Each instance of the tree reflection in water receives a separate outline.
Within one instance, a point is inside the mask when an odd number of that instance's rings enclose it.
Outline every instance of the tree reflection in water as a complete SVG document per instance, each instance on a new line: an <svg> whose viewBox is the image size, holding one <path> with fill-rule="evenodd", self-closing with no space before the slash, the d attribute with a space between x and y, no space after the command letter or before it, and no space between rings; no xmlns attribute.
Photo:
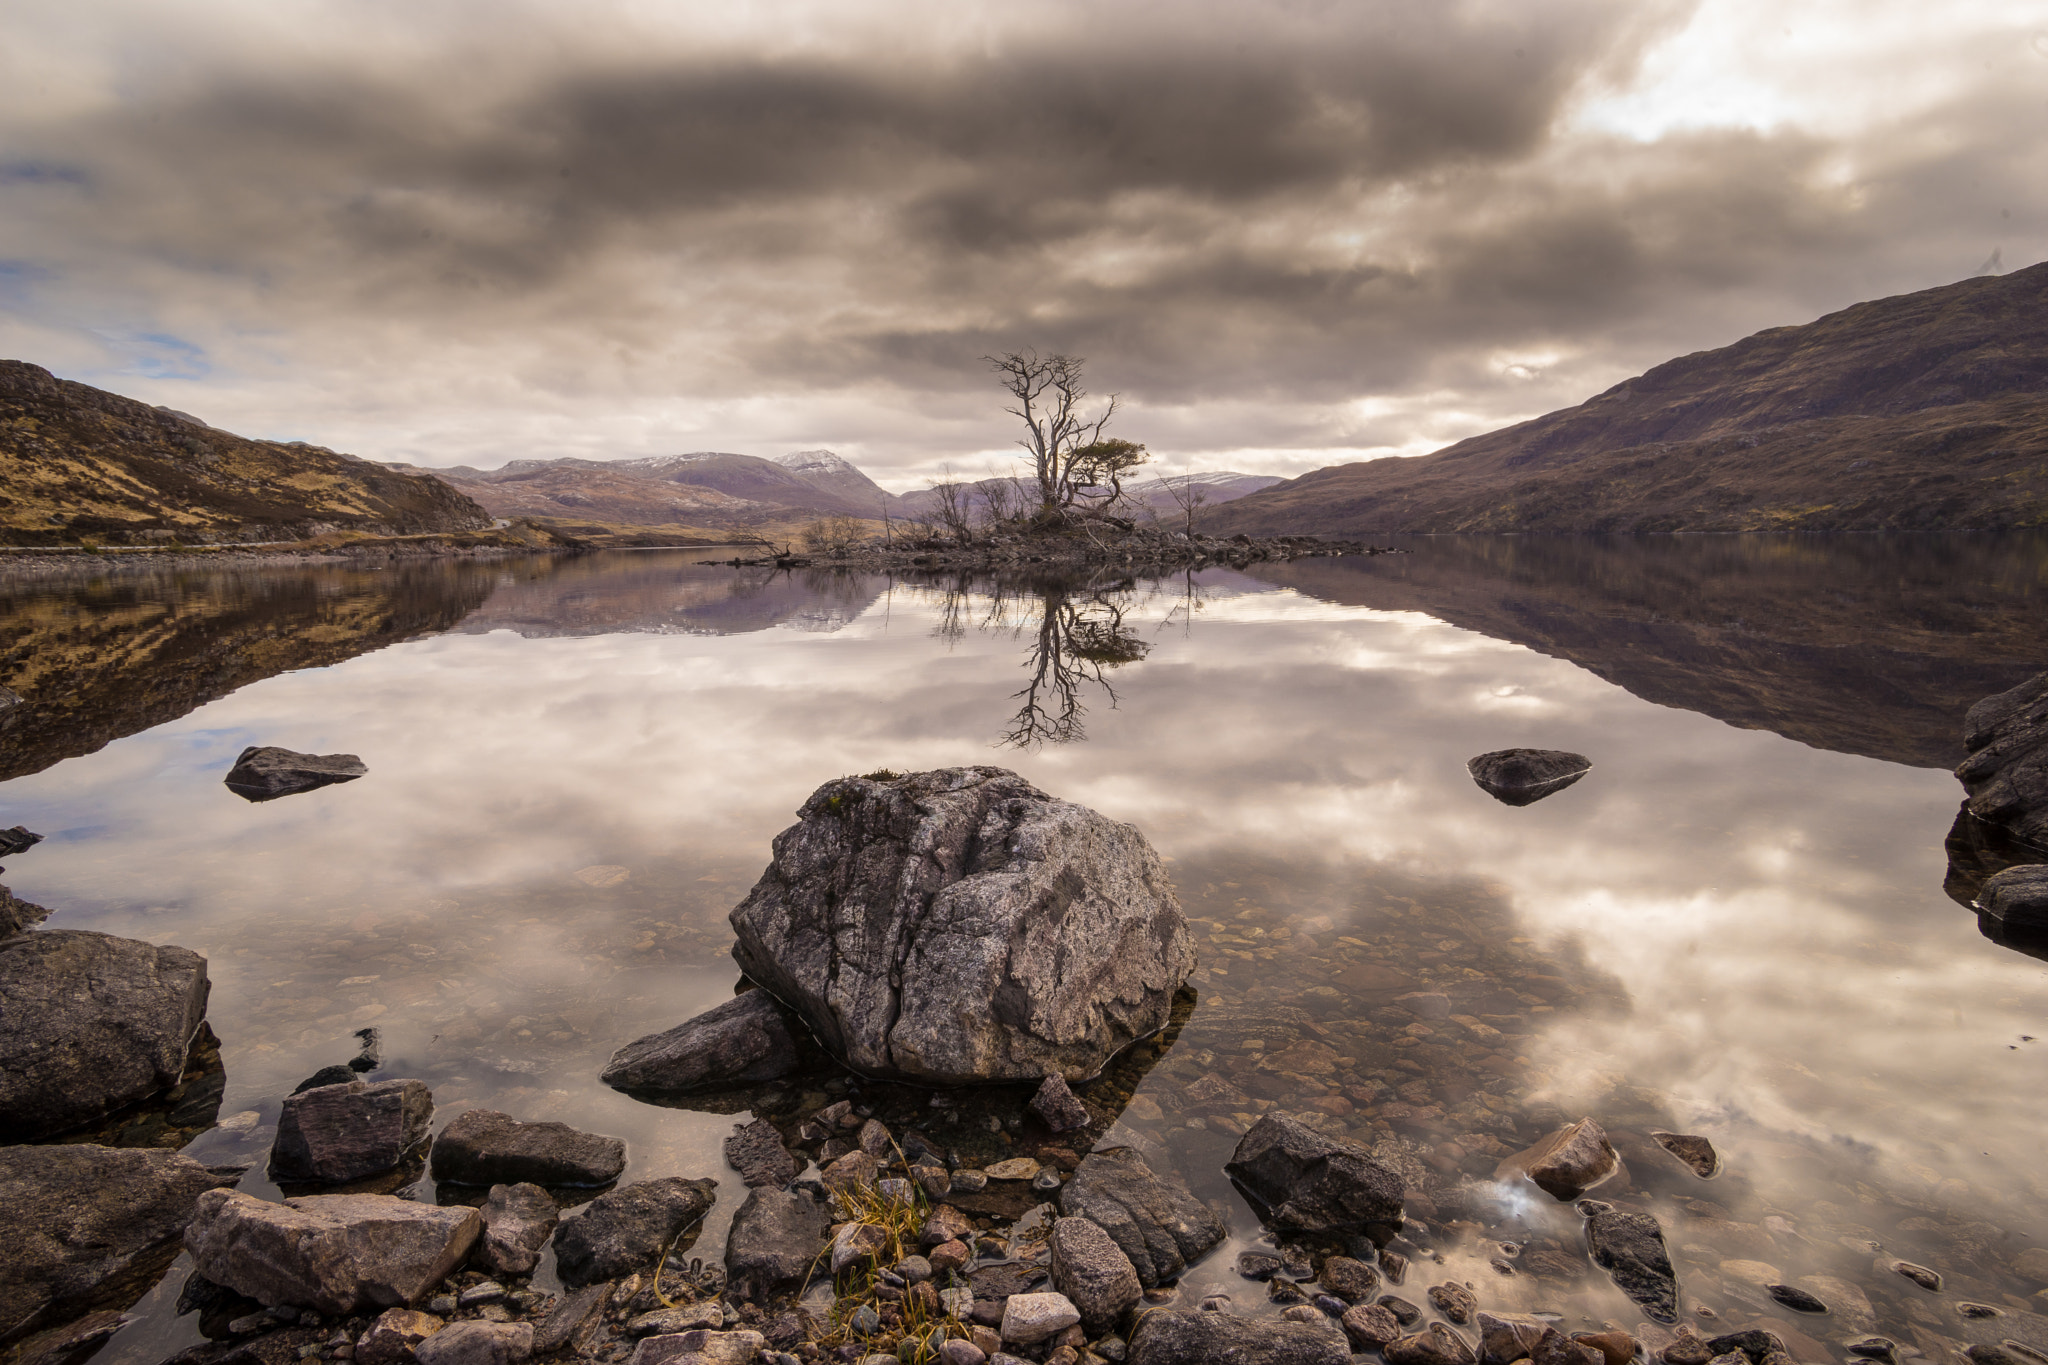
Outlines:
<svg viewBox="0 0 2048 1365"><path fill-rule="evenodd" d="M965 578L923 585L938 595L939 619L933 633L949 641L963 638L969 628L1007 632L1027 642L1025 685L1012 695L1021 703L999 742L1002 746L1026 749L1077 742L1086 739L1084 694L1089 684L1101 690L1113 710L1119 701L1108 671L1144 659L1151 647L1127 621L1136 592L1136 582L1127 576L1113 580L1063 577L976 581Z"/></svg>

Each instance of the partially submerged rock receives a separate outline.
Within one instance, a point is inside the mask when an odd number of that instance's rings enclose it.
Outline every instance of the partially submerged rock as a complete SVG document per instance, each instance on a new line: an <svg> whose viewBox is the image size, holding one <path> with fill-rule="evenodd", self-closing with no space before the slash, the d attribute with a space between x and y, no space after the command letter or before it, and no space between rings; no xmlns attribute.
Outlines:
<svg viewBox="0 0 2048 1365"><path fill-rule="evenodd" d="M666 1031L642 1037L614 1052L600 1079L618 1089L676 1094L754 1084L793 1074L808 1064L802 1026L791 1012L767 992L755 988Z"/></svg>
<svg viewBox="0 0 2048 1365"><path fill-rule="evenodd" d="M47 930L0 940L0 1094L0 1139L35 1139L65 1132L177 1084L191 1043L203 1023L208 995L206 959L190 950L79 930Z"/></svg>
<svg viewBox="0 0 2048 1365"><path fill-rule="evenodd" d="M1195 965L1192 939L1159 857L1136 829L1043 793L1007 769L973 766L886 779L848 778L826 783L802 806L799 822L776 837L772 864L731 916L741 970L797 1010L825 1046L862 1073L934 1083L1094 1077L1118 1050L1165 1027L1173 997Z"/></svg>
<svg viewBox="0 0 2048 1365"><path fill-rule="evenodd" d="M1479 786L1500 801L1513 806L1525 806L1570 786L1590 771L1591 763L1585 756L1571 752L1523 748L1513 748L1479 755L1468 761L1468 771Z"/></svg>
<svg viewBox="0 0 2048 1365"><path fill-rule="evenodd" d="M723 1140L723 1153L728 1165L740 1174L743 1182L750 1187L786 1185L798 1175L799 1164L785 1146L777 1129L765 1119L755 1119L751 1123L738 1127Z"/></svg>
<svg viewBox="0 0 2048 1365"><path fill-rule="evenodd" d="M727 1292L737 1302L763 1302L776 1293L802 1287L823 1246L830 1221L830 1209L808 1190L753 1188L735 1214L728 1237L726 1254Z"/></svg>
<svg viewBox="0 0 2048 1365"><path fill-rule="evenodd" d="M605 1185L616 1179L625 1167L625 1145L622 1139L582 1132L559 1122L522 1123L499 1111L470 1110L455 1118L434 1141L430 1161L435 1180L482 1186L516 1183L580 1187Z"/></svg>
<svg viewBox="0 0 2048 1365"><path fill-rule="evenodd" d="M474 1260L485 1269L498 1274L527 1275L537 1266L541 1252L559 1222L559 1208L546 1190L530 1182L493 1186L481 1208L484 1230Z"/></svg>
<svg viewBox="0 0 2048 1365"><path fill-rule="evenodd" d="M627 1185L593 1200L580 1214L561 1223L554 1235L557 1272L565 1286L576 1287L650 1268L684 1229L701 1220L715 1202L715 1181L669 1177Z"/></svg>
<svg viewBox="0 0 2048 1365"><path fill-rule="evenodd" d="M5 886L0 886L0 939L8 938L26 931L49 916L50 911L44 907L14 897Z"/></svg>
<svg viewBox="0 0 2048 1365"><path fill-rule="evenodd" d="M43 839L42 835L30 831L24 826L18 825L7 829L0 829L0 857L14 856L25 852Z"/></svg>
<svg viewBox="0 0 2048 1365"><path fill-rule="evenodd" d="M1963 739L1968 755L1954 772L1968 794L1967 808L1976 818L1994 824L2037 850L2048 851L2048 671L2008 691L1977 702L1966 714Z"/></svg>
<svg viewBox="0 0 2048 1365"><path fill-rule="evenodd" d="M1073 1132L1087 1127L1092 1120L1087 1108L1073 1093L1063 1076L1056 1073L1046 1076L1030 1103L1029 1108L1055 1133Z"/></svg>
<svg viewBox="0 0 2048 1365"><path fill-rule="evenodd" d="M1307 1234L1388 1232L1401 1226L1405 1188L1401 1174L1372 1157L1362 1145L1315 1130L1294 1116L1275 1110L1261 1117L1242 1138L1224 1171L1255 1202L1268 1226L1280 1231Z"/></svg>
<svg viewBox="0 0 2048 1365"><path fill-rule="evenodd" d="M1618 1288L1658 1323L1673 1323L1677 1317L1677 1279L1658 1222L1649 1215L1601 1207L1591 1210L1586 1223L1587 1244L1596 1263L1606 1270Z"/></svg>
<svg viewBox="0 0 2048 1365"><path fill-rule="evenodd" d="M2036 930L2048 928L2048 865L2029 864L2006 868L1984 881L1978 894L1977 907L1981 914L2004 928Z"/></svg>
<svg viewBox="0 0 2048 1365"><path fill-rule="evenodd" d="M1573 1202L1588 1190L1611 1178L1620 1167L1619 1157L1598 1122L1587 1116L1554 1132L1530 1148L1505 1159L1497 1169L1496 1178L1525 1177L1561 1202Z"/></svg>
<svg viewBox="0 0 2048 1365"><path fill-rule="evenodd" d="M330 1195L298 1197L274 1204L239 1192L216 1190L202 1195L184 1239L199 1275L263 1303L310 1307L324 1313L347 1314L362 1308L411 1305L464 1261L483 1229L477 1209L428 1205L387 1195Z"/></svg>
<svg viewBox="0 0 2048 1365"><path fill-rule="evenodd" d="M1176 1281L1190 1264L1212 1249L1226 1235L1222 1220L1181 1183L1156 1176L1137 1151L1130 1148L1111 1148L1086 1155L1059 1194L1059 1206L1066 1215L1085 1218L1102 1227L1130 1260L1144 1287L1153 1288Z"/></svg>
<svg viewBox="0 0 2048 1365"><path fill-rule="evenodd" d="M328 785L355 780L368 772L361 759L353 754L310 755L270 746L250 746L244 750L224 780L229 789L255 803Z"/></svg>
<svg viewBox="0 0 2048 1365"><path fill-rule="evenodd" d="M1128 1365L1350 1365L1351 1351L1345 1334L1330 1323L1302 1323L1269 1318L1248 1319L1231 1313L1160 1309L1142 1314L1129 1340Z"/></svg>
<svg viewBox="0 0 2048 1365"><path fill-rule="evenodd" d="M426 1139L433 1109L431 1092L424 1082L413 1079L394 1079L372 1084L359 1080L300 1091L284 1100L269 1164L270 1177L277 1182L343 1183L397 1167Z"/></svg>
<svg viewBox="0 0 2048 1365"><path fill-rule="evenodd" d="M0 1239L0 1347L91 1308L132 1304L175 1258L180 1238L202 1193L234 1183L236 1176L216 1174L183 1155L159 1149L123 1149L78 1144L0 1147L0 1209L6 1209L9 1235Z"/></svg>
<svg viewBox="0 0 2048 1365"><path fill-rule="evenodd" d="M1720 1172L1721 1156L1708 1138L1698 1135L1680 1134L1654 1129L1649 1135L1664 1150L1683 1163L1702 1179L1711 1179Z"/></svg>

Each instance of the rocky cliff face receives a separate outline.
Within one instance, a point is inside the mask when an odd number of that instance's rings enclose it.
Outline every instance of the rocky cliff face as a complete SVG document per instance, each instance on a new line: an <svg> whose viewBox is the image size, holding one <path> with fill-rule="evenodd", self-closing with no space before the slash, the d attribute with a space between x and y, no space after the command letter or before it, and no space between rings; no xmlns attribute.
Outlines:
<svg viewBox="0 0 2048 1365"><path fill-rule="evenodd" d="M0 544L49 545L92 539L111 544L256 542L300 539L334 530L400 535L477 530L491 523L484 509L439 478L410 474L311 445L250 440L206 425L195 418L56 377L32 363L0 360Z"/></svg>
<svg viewBox="0 0 2048 1365"><path fill-rule="evenodd" d="M1769 329L1727 347L1676 358L1570 409L1464 441L1429 456L1333 466L1245 498L1203 519L1217 533L1358 535L1390 532L1521 531L1576 532L1989 529L2048 524L2048 263L2027 269L1857 305L1808 324Z"/></svg>

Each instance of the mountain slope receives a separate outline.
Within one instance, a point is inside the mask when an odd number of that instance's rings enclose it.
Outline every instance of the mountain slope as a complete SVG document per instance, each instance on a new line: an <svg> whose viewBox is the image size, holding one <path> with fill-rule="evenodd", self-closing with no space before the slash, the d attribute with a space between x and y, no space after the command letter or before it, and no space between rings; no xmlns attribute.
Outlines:
<svg viewBox="0 0 2048 1365"><path fill-rule="evenodd" d="M417 476L314 446L251 440L203 424L195 418L56 377L27 362L0 360L0 544L56 544L91 538L114 544L177 540L188 543L296 540L334 529L393 535L476 530L490 525L485 510L438 478Z"/></svg>
<svg viewBox="0 0 2048 1365"><path fill-rule="evenodd" d="M1582 404L1411 459L1388 459L1326 468L1242 499L1202 519L1212 532L1362 534L1393 532L1958 529L2048 525L2048 263L2018 271L1856 305L1808 324L1766 330L1727 347L1671 360Z"/></svg>

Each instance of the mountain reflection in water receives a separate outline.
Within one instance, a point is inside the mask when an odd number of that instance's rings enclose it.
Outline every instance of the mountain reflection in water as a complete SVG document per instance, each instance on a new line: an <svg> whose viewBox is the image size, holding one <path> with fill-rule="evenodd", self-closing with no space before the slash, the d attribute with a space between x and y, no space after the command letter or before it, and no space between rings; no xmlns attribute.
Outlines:
<svg viewBox="0 0 2048 1365"><path fill-rule="evenodd" d="M633 1178L717 1176L721 1195L691 1254L715 1259L742 1191L718 1144L750 1112L787 1124L839 1095L886 1096L836 1074L767 1090L736 1115L644 1105L596 1081L613 1048L715 1005L735 988L726 918L813 787L842 773L994 762L1143 830L1170 861L1201 960L1186 1021L1082 1092L1126 1141L1228 1208L1232 1239L1188 1276L1185 1296L1227 1289L1247 1311L1267 1311L1231 1263L1260 1229L1220 1171L1244 1125L1273 1106L1314 1116L1400 1165L1414 1189L1410 1297L1442 1279L1472 1280L1485 1307L1556 1310L1573 1327L1643 1318L1587 1260L1573 1210L1494 1175L1503 1158L1586 1113L1607 1124L1628 1165L1598 1196L1656 1214L1678 1265L1682 1314L1713 1331L1772 1323L1802 1360L1840 1359L1842 1341L1875 1330L1938 1359L1972 1339L1959 1300L2028 1310L2036 1290L2013 1260L2048 1234L2048 1193L2034 1156L2048 1115L2044 964L1987 941L1942 892L1959 787L1937 766L1969 703L2032 669L2043 620L2029 541L1731 541L1701 539L1624 545L1417 542L1409 556L1266 569L1147 583L930 585L871 578L740 578L687 552L438 570L476 601L437 633L190 698L191 712L0 786L0 818L51 836L7 868L16 893L57 910L50 923L182 944L208 954L223 1069L221 1123L193 1143L209 1161L260 1158L284 1093L379 1029L378 1077L417 1076L434 1087L438 1124L475 1105L623 1136ZM253 807L219 784L245 743L361 754L368 777ZM1523 745L1583 752L1595 765L1583 782L1523 809L1497 804L1464 771L1473 754ZM948 1148L991 1153L1030 1140L998 1097L947 1106L907 1094L880 1107ZM192 1339L173 1271L99 1360L148 1365ZM7 608L142 645L148 631L71 587L12 585ZM1001 747L1022 704L1056 724L1070 713L1045 668L1076 683L1073 742ZM1703 1184L1649 1141L1655 1128L1708 1134L1727 1170ZM1762 1276L1811 1286L1836 1312L1795 1321L1758 1288ZM1892 1257L1936 1267L1950 1282L1936 1297L1889 1271ZM1934 578L1950 571L1973 626L1937 609ZM348 580L367 608L385 589Z"/></svg>

